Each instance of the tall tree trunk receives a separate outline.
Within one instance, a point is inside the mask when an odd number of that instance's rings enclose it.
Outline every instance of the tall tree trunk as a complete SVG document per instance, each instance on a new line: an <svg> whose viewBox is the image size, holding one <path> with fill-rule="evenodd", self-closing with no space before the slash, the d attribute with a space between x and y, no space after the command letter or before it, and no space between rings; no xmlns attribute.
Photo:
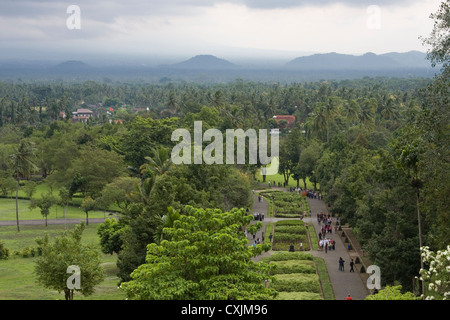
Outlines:
<svg viewBox="0 0 450 320"><path fill-rule="evenodd" d="M419 243L421 249L423 247L422 230L421 216L419 204L420 202L420 190L421 189L417 188L416 196L417 204L418 225L419 231ZM426 281L422 280L422 299L425 300L425 282ZM422 254L420 254L420 259L421 269L424 269L424 266Z"/></svg>
<svg viewBox="0 0 450 320"><path fill-rule="evenodd" d="M18 207L18 195L20 183L20 179L17 179L16 196L16 217L17 225L17 229L18 233L20 231L19 224Z"/></svg>

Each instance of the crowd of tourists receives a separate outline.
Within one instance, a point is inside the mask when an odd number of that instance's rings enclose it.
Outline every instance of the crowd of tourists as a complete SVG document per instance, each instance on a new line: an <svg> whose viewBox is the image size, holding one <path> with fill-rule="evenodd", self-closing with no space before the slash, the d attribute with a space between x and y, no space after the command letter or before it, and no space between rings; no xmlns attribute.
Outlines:
<svg viewBox="0 0 450 320"><path fill-rule="evenodd" d="M320 227L321 225L321 233L320 231L318 235L319 241L319 249L321 250L325 250L326 253L329 250L335 250L336 242L331 238L327 238L327 235L332 233L332 224L333 220L330 214L326 214L322 212L321 212L317 214L317 221L319 225Z"/></svg>

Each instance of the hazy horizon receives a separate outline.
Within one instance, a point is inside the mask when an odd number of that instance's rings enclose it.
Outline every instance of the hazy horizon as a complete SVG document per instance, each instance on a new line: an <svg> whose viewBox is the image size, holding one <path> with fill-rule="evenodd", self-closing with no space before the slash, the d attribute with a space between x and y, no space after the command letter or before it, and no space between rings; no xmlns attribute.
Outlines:
<svg viewBox="0 0 450 320"><path fill-rule="evenodd" d="M178 62L200 54L209 54L234 62L261 62L284 63L295 58L316 53L335 53L359 55L369 52L380 54L391 52L426 51L419 36L429 36L434 22L428 17L438 9L440 0L401 0L389 1L343 0L298 1L294 0L271 1L241 0L218 0L214 1L198 0L187 1L179 0L151 1L143 2L132 0L125 3L115 0L106 2L78 1L74 10L67 2L56 0L39 1L23 0L3 0L0 4L0 60L65 61L69 60L96 61L104 63L127 64L133 61L144 64L156 64Z"/></svg>

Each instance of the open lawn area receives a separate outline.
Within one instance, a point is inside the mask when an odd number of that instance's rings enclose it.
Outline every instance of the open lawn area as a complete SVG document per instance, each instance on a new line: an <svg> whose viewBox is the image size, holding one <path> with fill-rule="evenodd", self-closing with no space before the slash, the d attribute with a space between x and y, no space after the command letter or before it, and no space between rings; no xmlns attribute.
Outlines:
<svg viewBox="0 0 450 320"><path fill-rule="evenodd" d="M0 260L0 300L64 300L64 294L42 287L36 283L36 276L34 275L35 257L29 257L25 258L14 254L16 252L36 245L35 239L42 236L47 232L51 238L64 232L64 228L73 229L76 225L50 225L48 226L22 226L19 234L14 226L6 226L0 227L0 238L3 243L11 252L11 256L6 260ZM74 300L121 300L125 299L124 293L119 290L117 286L119 280L116 275L117 271L116 262L118 256L102 254L102 266L105 271L105 279L100 285L96 286L95 293L91 296L85 297L80 294L74 293ZM97 233L98 224L92 223L87 226L83 233L83 242L95 245L100 249Z"/></svg>
<svg viewBox="0 0 450 320"><path fill-rule="evenodd" d="M266 182L264 183L268 188L268 181L275 182L277 187L279 183L283 184L284 182L284 177L282 174L278 173L279 174L271 175L267 175L266 178ZM293 188L297 187L297 181L291 177L290 178L288 184L289 187L293 187ZM258 169L256 176L256 180L261 184L263 180L259 170ZM314 189L314 184L309 181L309 178L306 179L307 189ZM304 184L302 179L299 182L299 187L304 188ZM316 188L319 188L319 184L317 184ZM273 186L273 183L271 183L271 186Z"/></svg>
<svg viewBox="0 0 450 320"><path fill-rule="evenodd" d="M30 204L30 200L19 200L19 220L29 220L42 219L44 225L45 219L41 214L39 208L35 208L31 210L29 209ZM16 220L16 207L15 198L0 198L0 220ZM86 215L82 209L76 206L67 206L65 212L66 218L69 219L85 218ZM55 205L50 208L50 212L47 219L64 219L62 206ZM89 218L103 218L109 214L102 211L89 211Z"/></svg>

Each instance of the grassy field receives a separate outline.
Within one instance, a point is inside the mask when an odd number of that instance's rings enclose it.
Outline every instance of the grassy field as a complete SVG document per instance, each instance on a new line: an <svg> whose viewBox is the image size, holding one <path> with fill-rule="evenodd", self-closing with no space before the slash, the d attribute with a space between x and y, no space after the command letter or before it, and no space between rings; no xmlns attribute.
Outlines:
<svg viewBox="0 0 450 320"><path fill-rule="evenodd" d="M278 187L278 183L284 184L284 176L279 173L275 175L266 176L266 184L268 188L268 181L270 180L271 182L274 181ZM291 177L289 180L288 186L291 187L297 187L297 181L295 180ZM313 189L314 187L313 183L310 182L308 177L306 180L307 188L309 189ZM262 183L262 175L261 177L260 172L259 170L257 171L256 180L260 183ZM302 189L304 186L303 180L299 180L299 185ZM317 188L319 188L319 184L317 184ZM273 183L270 184L273 186Z"/></svg>
<svg viewBox="0 0 450 320"><path fill-rule="evenodd" d="M53 300L64 299L64 295L55 291L44 288L36 283L36 278L34 274L35 258L25 258L16 256L12 256L7 260L0 260L0 300ZM51 238L64 232L64 225L49 225L48 227L42 226L22 226L19 234L14 226L0 227L0 238L3 243L11 252L35 245L35 238L43 236L46 231ZM101 284L96 287L96 292L91 296L85 297L80 294L75 293L74 300L124 300L126 295L117 288L118 279L117 277L116 256L102 254L102 266L105 271L105 279ZM99 241L96 233L98 224L91 223L87 226L83 234L83 242L99 246ZM72 229L76 225L68 225L66 229Z"/></svg>
<svg viewBox="0 0 450 320"><path fill-rule="evenodd" d="M45 223L45 218L41 215L39 207L31 210L29 209L30 201L28 200L19 200L19 220L27 220L42 219L43 223ZM0 198L0 220L16 220L16 207L15 198ZM85 213L79 207L73 206L67 206L65 214L67 219L85 218ZM56 205L50 208L50 212L47 219L63 219L63 207ZM108 215L103 211L90 211L89 214L89 218L103 218Z"/></svg>

